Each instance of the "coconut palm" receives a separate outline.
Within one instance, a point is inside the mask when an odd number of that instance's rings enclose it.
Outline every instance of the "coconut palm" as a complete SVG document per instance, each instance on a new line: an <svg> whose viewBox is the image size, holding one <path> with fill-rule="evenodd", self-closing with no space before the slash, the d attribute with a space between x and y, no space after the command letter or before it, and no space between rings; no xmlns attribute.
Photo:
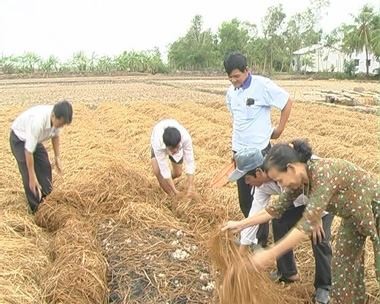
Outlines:
<svg viewBox="0 0 380 304"><path fill-rule="evenodd" d="M347 53L356 51L358 53L364 50L366 57L366 75L369 75L369 53L374 51L375 48L379 47L379 41L380 37L378 33L379 29L374 27L378 26L377 18L379 18L378 14L375 13L373 8L367 5L363 7L358 16L354 17L354 23L349 25L344 25L343 28L344 33L343 42L343 46Z"/></svg>

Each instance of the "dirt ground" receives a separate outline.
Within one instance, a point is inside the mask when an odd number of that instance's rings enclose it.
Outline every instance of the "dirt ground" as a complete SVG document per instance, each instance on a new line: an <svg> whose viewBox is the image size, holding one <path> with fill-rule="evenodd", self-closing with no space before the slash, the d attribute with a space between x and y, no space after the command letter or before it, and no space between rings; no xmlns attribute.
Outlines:
<svg viewBox="0 0 380 304"><path fill-rule="evenodd" d="M215 300L214 279L208 260L205 242L210 232L227 219L240 219L235 185L228 185L222 189L209 189L210 179L231 159L231 122L223 99L229 81L222 77L173 77L143 76L0 80L0 165L2 169L0 176L0 242L2 249L0 256L0 293L13 294L13 301L1 296L0 303L59 303L59 298L51 295L57 290L46 285L46 274L55 262L50 253L52 239L57 235L37 226L32 215L28 214L16 163L11 154L8 141L10 124L17 114L31 105L49 103L62 99L73 101L74 111L73 123L64 130L62 137L63 176L53 175L56 193L86 189L89 199L85 201L85 196L69 202L86 222L94 227L108 271L108 290L103 303L209 303ZM372 92L379 92L379 84L348 81L282 80L277 83L286 89L295 101L291 116L281 141L297 138L308 138L316 154L322 157L343 158L361 166L378 177L380 173L379 150L379 115L359 112L350 107L334 107L314 102L312 93L322 90L353 90L356 86ZM159 189L150 168L149 140L152 127L158 120L171 117L180 121L192 135L197 166L196 181L199 198L191 205L187 202L171 202ZM284 292L292 293L296 289L301 303L311 303L313 272L312 250L307 242L297 250L297 260L302 280L296 287L286 287ZM368 244L366 279L370 303L378 303L380 292L374 276L372 245ZM185 251L190 256L184 260L176 260L171 254L177 250ZM279 111L273 111L274 124L279 120ZM96 196L101 190L108 195L100 200ZM104 191L103 177L109 185ZM51 153L50 143L45 143ZM151 237L148 245L144 240ZM147 213L156 214L156 219ZM124 249L117 252L117 246Z"/></svg>

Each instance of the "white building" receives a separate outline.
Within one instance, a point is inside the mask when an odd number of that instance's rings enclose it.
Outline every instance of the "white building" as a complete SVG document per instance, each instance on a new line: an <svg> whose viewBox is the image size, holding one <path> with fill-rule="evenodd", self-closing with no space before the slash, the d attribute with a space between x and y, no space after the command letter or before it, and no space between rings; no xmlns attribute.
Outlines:
<svg viewBox="0 0 380 304"><path fill-rule="evenodd" d="M293 53L292 67L293 71L302 72L344 72L344 62L353 59L357 67L356 73L366 73L365 56L364 52L348 55L344 53L337 48L329 46L324 46L320 44L315 44L298 50ZM369 73L372 74L379 73L375 70L380 68L380 62L376 60L375 55L371 54L369 56Z"/></svg>
<svg viewBox="0 0 380 304"><path fill-rule="evenodd" d="M364 50L363 52L356 54L354 53L349 56L348 55L348 60L354 60L355 64L357 68L356 73L366 73L366 56ZM369 74L379 74L380 72L380 63L373 54L370 53L368 57L369 63Z"/></svg>

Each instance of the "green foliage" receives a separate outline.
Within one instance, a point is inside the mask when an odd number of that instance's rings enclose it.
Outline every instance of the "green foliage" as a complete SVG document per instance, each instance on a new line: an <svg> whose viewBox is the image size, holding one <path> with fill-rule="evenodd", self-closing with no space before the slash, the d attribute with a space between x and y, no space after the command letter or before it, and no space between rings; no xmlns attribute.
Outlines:
<svg viewBox="0 0 380 304"><path fill-rule="evenodd" d="M36 71L41 62L41 58L36 54L31 52L27 53L24 54L24 55L20 57L21 69L22 72L25 73L32 73Z"/></svg>
<svg viewBox="0 0 380 304"><path fill-rule="evenodd" d="M95 71L99 73L109 73L114 71L118 69L117 68L114 58L107 56L101 56L97 61L95 65Z"/></svg>
<svg viewBox="0 0 380 304"><path fill-rule="evenodd" d="M371 52L380 60L380 12L375 12L372 7L366 6L355 16L352 24L345 24L330 33L322 33L319 23L329 4L329 0L310 0L307 9L290 16L286 15L281 4L269 7L263 20L259 22L261 29L254 23L233 19L222 23L216 33L204 28L202 16L198 15L194 16L186 33L170 44L168 51L168 64L164 63L158 49L143 51L127 50L113 57L107 56L87 55L83 52L76 52L68 62L61 62L54 56L44 59L33 53L26 53L21 56L4 56L0 58L0 72L9 74L16 73L28 74L38 72L46 74L57 73L97 73L104 74L120 72L166 73L172 70L214 70L223 71L223 58L232 51L239 51L246 55L248 60L248 66L256 73L269 74L277 72L291 72L292 62L294 58L293 54L296 50L316 44L322 44L336 48L340 46L348 53L365 51L367 55ZM305 68L314 66L313 57L303 56L303 62L297 62ZM352 66L352 62L347 62L345 66L346 75L354 76L357 68Z"/></svg>
<svg viewBox="0 0 380 304"><path fill-rule="evenodd" d="M322 33L318 26L322 12L330 3L326 0L311 0L308 9L289 18L286 15L281 4L269 8L262 22L262 35L259 34L256 24L240 21L236 18L222 23L218 29L217 34L213 35L209 30L203 30L202 16L195 16L187 33L175 41L170 45L168 58L170 67L177 69L205 69L209 68L222 69L222 63L225 56L233 51L240 51L247 56L249 66L256 72L269 74L275 71L289 71L294 51L302 47L317 43L321 40Z"/></svg>
<svg viewBox="0 0 380 304"><path fill-rule="evenodd" d="M374 16L372 21L371 46L373 52L379 61L380 59L380 12Z"/></svg>
<svg viewBox="0 0 380 304"><path fill-rule="evenodd" d="M47 73L54 73L59 71L59 61L57 57L51 55L48 59L44 60L41 60L41 63L39 68L44 72Z"/></svg>
<svg viewBox="0 0 380 304"><path fill-rule="evenodd" d="M239 51L246 54L249 52L249 45L253 40L257 33L256 25L247 23L243 23L235 18L230 21L224 22L221 25L218 30L218 47L221 60L230 53L234 51Z"/></svg>
<svg viewBox="0 0 380 304"><path fill-rule="evenodd" d="M66 62L60 62L58 58L54 56L43 59L32 53L27 53L22 56L4 56L0 58L0 72L7 74L24 73L33 73L40 72L44 74L63 73L79 73L83 74L92 73L97 73L104 74L119 71L157 73L167 73L168 69L161 59L161 54L157 48L152 50L139 52L133 51L130 52L126 51L115 57L104 56L98 57L94 52L91 56L87 56L84 52L78 52L73 55L71 59Z"/></svg>
<svg viewBox="0 0 380 304"><path fill-rule="evenodd" d="M350 77L354 76L356 74L357 68L357 67L354 60L349 60L344 62L344 73L345 73Z"/></svg>
<svg viewBox="0 0 380 304"><path fill-rule="evenodd" d="M169 66L175 69L182 69L197 70L211 68L221 64L218 56L217 41L215 35L211 34L211 30L203 30L203 25L202 16L196 15L193 19L190 28L184 37L181 37L170 46L168 56Z"/></svg>
<svg viewBox="0 0 380 304"><path fill-rule="evenodd" d="M358 53L364 51L366 55L366 74L368 77L369 71L369 62L368 64L369 53L372 52L378 57L380 57L380 14L378 11L377 14L371 6L365 5L361 10L358 15L354 17L354 22L351 24L343 25L341 29L344 34L342 42L344 50L348 53L356 52Z"/></svg>
<svg viewBox="0 0 380 304"><path fill-rule="evenodd" d="M90 60L86 55L84 52L79 52L74 54L72 59L71 64L74 70L74 72L84 73L90 70Z"/></svg>
<svg viewBox="0 0 380 304"><path fill-rule="evenodd" d="M308 55L303 56L301 61L301 65L304 69L305 74L306 72L308 67L313 68L315 65L314 60L312 54L308 54Z"/></svg>

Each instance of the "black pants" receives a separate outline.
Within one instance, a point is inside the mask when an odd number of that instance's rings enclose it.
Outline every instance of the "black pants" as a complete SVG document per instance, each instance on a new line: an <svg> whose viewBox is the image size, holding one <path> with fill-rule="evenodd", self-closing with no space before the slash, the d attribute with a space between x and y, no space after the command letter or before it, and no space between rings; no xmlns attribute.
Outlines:
<svg viewBox="0 0 380 304"><path fill-rule="evenodd" d="M331 225L334 217L330 214L326 214L322 219L323 228L325 233L325 237L322 242L316 245L312 244L312 248L315 261L315 270L314 287L330 290L331 286L331 265L332 251L330 243L331 233ZM297 223L302 217L305 206L298 207L292 207L285 212L280 219L273 219L272 222L274 242L276 242L286 235ZM282 256L277 261L277 268L282 277L286 279L293 275L297 274L297 269L293 251L289 251Z"/></svg>
<svg viewBox="0 0 380 304"><path fill-rule="evenodd" d="M40 199L34 195L29 186L29 176L26 162L25 157L25 143L18 138L13 131L11 131L10 138L10 142L11 150L14 156L17 161L18 167L22 178L24 189L28 203L33 213L37 211L38 206L45 197L52 192L52 171L51 166L46 149L41 143L37 144L36 148L33 154L34 162L34 167L36 175L38 181L41 186L42 198Z"/></svg>
<svg viewBox="0 0 380 304"><path fill-rule="evenodd" d="M249 185L245 183L244 176L237 181L238 195L240 208L244 216L247 218L249 214L252 204L254 192L254 186L253 188ZM266 247L268 239L269 233L269 223L259 224L259 228L257 234L258 243L264 247ZM267 154L271 147L270 142L267 147L262 151L263 157Z"/></svg>

